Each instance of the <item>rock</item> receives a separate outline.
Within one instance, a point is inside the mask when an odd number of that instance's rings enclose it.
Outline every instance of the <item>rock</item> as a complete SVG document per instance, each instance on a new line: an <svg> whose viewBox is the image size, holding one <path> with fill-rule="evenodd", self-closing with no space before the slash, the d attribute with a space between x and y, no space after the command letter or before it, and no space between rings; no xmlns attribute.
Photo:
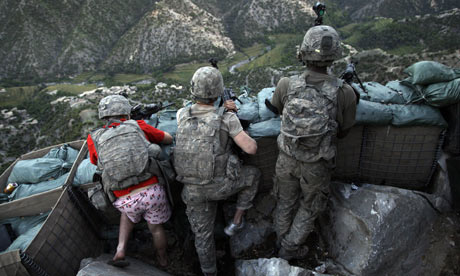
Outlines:
<svg viewBox="0 0 460 276"><path fill-rule="evenodd" d="M272 224L272 216L271 218L275 200L270 194L258 194L254 200L254 207L247 212L245 216L245 227L239 232L230 238L230 245L231 255L236 258L240 256L244 252L253 247L264 243L269 235L274 232ZM233 213L235 209L234 205L233 205L223 209L226 211L227 222L228 224L233 217Z"/></svg>
<svg viewBox="0 0 460 276"><path fill-rule="evenodd" d="M361 275L421 275L420 263L429 245L428 234L431 226L438 216L432 204L437 201L435 196L418 192L385 186L378 186L366 184L353 191L349 184L333 183L331 187L331 201L330 218L329 223L321 227L328 232L324 233L329 244L329 253L332 258L352 274Z"/></svg>
<svg viewBox="0 0 460 276"><path fill-rule="evenodd" d="M261 258L260 259L250 260L237 260L235 264L235 274L238 276L296 276L323 275L327 275L300 268L301 267L290 266L287 261L279 258L273 258L269 259Z"/></svg>
<svg viewBox="0 0 460 276"><path fill-rule="evenodd" d="M111 259L112 255L104 254L95 259L91 258L83 259L80 265L80 269L77 276L115 276L113 275L122 276L148 276L146 275L155 276L169 276L171 275L160 270L153 266L144 263L136 259L129 257L125 258L130 262L130 265L124 268L118 268L111 265L107 264L107 261Z"/></svg>
<svg viewBox="0 0 460 276"><path fill-rule="evenodd" d="M265 242L266 238L273 232L272 224L267 220L262 218L257 221L246 221L246 226L239 232L230 238L230 248L232 256L236 258L242 254L245 251L254 246L259 245Z"/></svg>

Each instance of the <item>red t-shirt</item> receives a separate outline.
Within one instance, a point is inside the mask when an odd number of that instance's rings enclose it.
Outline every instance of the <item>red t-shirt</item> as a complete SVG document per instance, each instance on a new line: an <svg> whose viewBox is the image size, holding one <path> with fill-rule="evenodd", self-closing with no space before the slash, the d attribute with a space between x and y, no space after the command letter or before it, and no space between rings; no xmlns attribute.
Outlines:
<svg viewBox="0 0 460 276"><path fill-rule="evenodd" d="M164 132L149 125L143 120L137 120L138 125L143 131L146 137L149 142L158 144L162 142L164 138L165 134ZM112 191L116 197L120 197L124 195L128 194L133 190L153 184L158 183L158 179L155 175L147 180L143 181L138 184L122 190ZM98 157L94 143L90 134L89 133L87 140L87 145L89 152L90 159L91 163L97 165L97 161ZM109 127L115 126L119 125L119 123L112 123ZM125 121L125 119L121 119L121 121ZM103 126L104 128L107 126Z"/></svg>

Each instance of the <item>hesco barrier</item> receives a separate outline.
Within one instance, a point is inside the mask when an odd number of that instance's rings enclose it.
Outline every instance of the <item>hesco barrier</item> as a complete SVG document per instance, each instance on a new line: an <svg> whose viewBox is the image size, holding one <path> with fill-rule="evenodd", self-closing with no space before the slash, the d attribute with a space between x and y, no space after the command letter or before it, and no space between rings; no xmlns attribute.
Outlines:
<svg viewBox="0 0 460 276"><path fill-rule="evenodd" d="M93 212L92 207L82 193L71 185L76 171L80 162L86 155L87 151L83 140L65 143L80 151L78 156L63 187L6 203L0 205L0 219L12 217L36 215L51 210L51 212L35 237L26 249L22 252L18 250L0 254L0 275L47 275L52 276L75 275L78 271L80 262L83 258L99 256L102 252L103 246L102 241L98 236L99 221L94 217L97 212ZM56 145L23 155L0 176L0 188L4 188L14 165L17 161L42 157L52 149L62 145Z"/></svg>
<svg viewBox="0 0 460 276"><path fill-rule="evenodd" d="M457 104L450 105L441 109L442 114L448 123L448 126L445 139L445 142L442 149L446 152L451 153L456 155L460 154L460 103L455 103Z"/></svg>
<svg viewBox="0 0 460 276"><path fill-rule="evenodd" d="M415 126L413 127L373 126L363 128L362 150L360 161L360 181L373 184L393 186L410 189L417 189L426 187L429 183L436 167L436 162L439 156L444 136L443 129L439 127L430 126L419 127Z"/></svg>
<svg viewBox="0 0 460 276"><path fill-rule="evenodd" d="M273 185L273 178L275 174L275 168L276 162L278 155L277 137L264 137L256 139L258 148L256 155L243 155L243 161L244 165L252 165L257 167L261 170L262 174L262 178L259 187L259 191L270 191Z"/></svg>
<svg viewBox="0 0 460 276"><path fill-rule="evenodd" d="M333 176L343 181L356 181L359 177L359 172L361 152L362 144L363 130L363 126L354 126L349 132L347 136L342 139L338 139L337 146L336 167L333 173Z"/></svg>
<svg viewBox="0 0 460 276"><path fill-rule="evenodd" d="M379 185L387 185L410 189L418 189L426 187L431 181L441 149L444 138L444 131L441 127L427 126L400 127L388 126L358 126L353 127L345 138L338 140L337 146L336 167L333 173L333 179L349 182L362 183L369 183ZM257 139L258 146L257 155L247 155L243 158L244 164L257 166L262 171L262 180L259 191L268 191L272 188L278 149L275 136Z"/></svg>

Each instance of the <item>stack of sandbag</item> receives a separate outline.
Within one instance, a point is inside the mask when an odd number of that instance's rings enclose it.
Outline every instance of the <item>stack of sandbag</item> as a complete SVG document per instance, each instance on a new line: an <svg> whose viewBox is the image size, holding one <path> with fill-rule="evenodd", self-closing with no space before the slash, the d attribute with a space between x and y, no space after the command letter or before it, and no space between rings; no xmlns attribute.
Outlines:
<svg viewBox="0 0 460 276"><path fill-rule="evenodd" d="M8 195L4 194L8 201L17 200L54 189L63 185L68 177L71 168L77 157L79 151L66 144L52 149L42 157L33 159L20 160L16 162L8 177L7 183L16 183L17 187ZM34 238L42 226L49 214L49 212L35 216L25 217L17 217L1 220L0 224L5 225L10 225L14 233L15 239L4 252L16 250L25 250L26 248Z"/></svg>
<svg viewBox="0 0 460 276"><path fill-rule="evenodd" d="M460 154L460 69L451 68L439 63L431 61L424 61L413 64L404 71L410 76L402 84L413 87L417 92L418 100L425 102L431 106L440 107L443 114L449 125L447 131L445 141L443 145L443 151L453 154Z"/></svg>
<svg viewBox="0 0 460 276"><path fill-rule="evenodd" d="M82 160L80 164L79 164L75 175L73 181L72 185L77 186L93 182L93 177L97 170L97 166L91 163L90 159L88 158L87 158Z"/></svg>
<svg viewBox="0 0 460 276"><path fill-rule="evenodd" d="M16 238L12 237L14 240L6 249L2 250L3 252L7 252L19 249L24 251L30 243L34 238L42 226L48 216L50 212L47 212L36 216L18 217L1 220L1 224L4 225L9 224Z"/></svg>
<svg viewBox="0 0 460 276"><path fill-rule="evenodd" d="M265 104L266 99L271 100L275 87L262 89L256 96L250 96L247 92L242 94L237 98L241 101L236 101L238 112L238 116L241 120L245 120L250 123L247 130L250 136L257 140L258 148L256 155L243 155L244 164L258 167L262 173L262 180L259 186L259 191L266 191L270 190L273 184L273 176L275 169L276 160L278 155L278 149L276 141L276 137L279 135L281 122L280 117L268 109Z"/></svg>
<svg viewBox="0 0 460 276"><path fill-rule="evenodd" d="M350 135L338 142L337 166L335 177L341 180L350 180L415 189L425 187L429 183L439 151L441 143L441 133L447 127L447 123L438 108L421 100L419 92L422 87L418 84L410 84L407 79L403 81L390 81L384 86L374 82L363 82L364 92L359 85L353 84L353 88L360 93L360 101L357 107L356 118L356 125L351 131Z"/></svg>
<svg viewBox="0 0 460 276"><path fill-rule="evenodd" d="M8 196L9 201L26 197L53 189L63 185L73 164L75 161L79 151L67 145L62 146L51 150L41 158L22 160L18 161L14 166L8 178L7 183L17 183L18 187Z"/></svg>
<svg viewBox="0 0 460 276"><path fill-rule="evenodd" d="M281 122L279 116L268 109L265 104L265 100L271 100L275 89L275 87L262 89L257 95L257 97L252 97L244 93L237 98L243 103L236 102L238 109L238 117L243 120L247 120L250 124L248 131L249 135L253 137L273 137L279 134Z"/></svg>
<svg viewBox="0 0 460 276"><path fill-rule="evenodd" d="M447 106L456 103L460 101L460 69L456 69L450 68L440 63L432 61L420 61L403 70L410 76L402 82L407 86L412 86L417 92L419 98L428 104L437 107Z"/></svg>

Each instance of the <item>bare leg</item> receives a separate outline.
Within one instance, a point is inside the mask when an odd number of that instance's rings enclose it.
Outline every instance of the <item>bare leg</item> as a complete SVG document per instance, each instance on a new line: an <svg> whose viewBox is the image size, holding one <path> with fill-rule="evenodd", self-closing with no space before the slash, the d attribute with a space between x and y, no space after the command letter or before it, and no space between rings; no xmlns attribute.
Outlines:
<svg viewBox="0 0 460 276"><path fill-rule="evenodd" d="M152 224L148 223L148 226L153 238L153 244L156 251L157 259L159 265L165 267L168 263L166 251L167 247L167 241L165 232L163 227L162 224Z"/></svg>
<svg viewBox="0 0 460 276"><path fill-rule="evenodd" d="M233 223L237 225L239 225L241 222L242 217L244 214L245 210L244 210L237 208L233 219Z"/></svg>
<svg viewBox="0 0 460 276"><path fill-rule="evenodd" d="M125 258L126 251L127 247L127 243L129 239L129 237L134 226L134 223L127 217L125 213L121 213L120 222L119 233L119 237L117 249L115 256L114 255L113 260L121 260Z"/></svg>

